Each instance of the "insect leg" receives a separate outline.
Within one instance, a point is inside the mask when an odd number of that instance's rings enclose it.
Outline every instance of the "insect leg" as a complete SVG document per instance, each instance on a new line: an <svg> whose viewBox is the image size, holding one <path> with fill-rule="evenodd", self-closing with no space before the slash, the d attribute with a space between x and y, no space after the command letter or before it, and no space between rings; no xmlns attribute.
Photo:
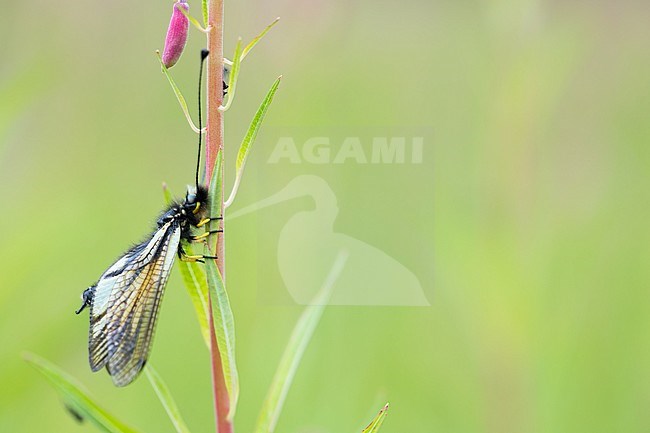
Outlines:
<svg viewBox="0 0 650 433"><path fill-rule="evenodd" d="M206 218L200 221L196 226L196 227L200 227L206 224L211 221L224 219L221 216L219 217L212 217Z"/></svg>
<svg viewBox="0 0 650 433"><path fill-rule="evenodd" d="M181 261L190 262L196 262L205 263L204 259L215 259L215 261L218 257L217 256L199 255L183 255L180 259Z"/></svg>
<svg viewBox="0 0 650 433"><path fill-rule="evenodd" d="M217 230L213 230L207 231L204 233L200 235L194 236L191 239L191 241L199 241L203 240L209 236L211 234L217 233L221 233L224 231L221 229Z"/></svg>
<svg viewBox="0 0 650 433"><path fill-rule="evenodd" d="M188 256L187 255L183 248L181 244L179 244L178 247L177 254L180 260L184 261L184 257Z"/></svg>
<svg viewBox="0 0 650 433"><path fill-rule="evenodd" d="M200 262L204 263L204 261L202 259L203 256L199 255L186 255L182 254L184 255L180 255L180 260L186 262Z"/></svg>
<svg viewBox="0 0 650 433"><path fill-rule="evenodd" d="M199 262L204 263L206 262L202 259L217 259L217 257L215 256L199 255L189 255L183 250L182 246L179 245L178 252L179 259L182 261L189 262Z"/></svg>

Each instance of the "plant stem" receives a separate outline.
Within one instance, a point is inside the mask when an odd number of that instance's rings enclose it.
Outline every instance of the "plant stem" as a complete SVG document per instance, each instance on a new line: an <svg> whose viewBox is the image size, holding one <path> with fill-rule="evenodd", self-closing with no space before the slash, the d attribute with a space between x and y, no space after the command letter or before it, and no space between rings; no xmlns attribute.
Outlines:
<svg viewBox="0 0 650 433"><path fill-rule="evenodd" d="M212 376L214 407L217 428L216 433L230 433L234 432L234 427L232 421L227 418L230 408L230 401L224 377L222 363L215 332L214 331L214 324L212 312L212 307L210 304L210 314L209 318L211 345L210 343L210 351Z"/></svg>
<svg viewBox="0 0 650 433"><path fill-rule="evenodd" d="M223 114L219 109L223 101L223 92L222 88L223 76L223 13L224 9L223 0L210 0L208 7L208 23L207 44L210 51L207 74L207 103L206 163L205 178L208 182L211 178L216 158L219 151L223 152L224 134ZM211 304L210 306L209 323L211 344L210 351L214 405L217 433L230 433L234 431L232 420L228 419L230 405L215 329ZM217 236L216 254L218 257L217 266L225 282L225 269L224 232ZM222 199L219 207L222 215L224 207ZM219 197L223 197L223 190L220 192ZM220 228L224 228L222 219Z"/></svg>
<svg viewBox="0 0 650 433"><path fill-rule="evenodd" d="M218 108L222 105L223 99L223 92L222 88L223 76L223 0L210 0L209 5L209 25L211 29L207 36L207 45L210 52L208 64L207 79L207 123L206 146L206 181L210 180L218 151L223 149L223 114Z"/></svg>

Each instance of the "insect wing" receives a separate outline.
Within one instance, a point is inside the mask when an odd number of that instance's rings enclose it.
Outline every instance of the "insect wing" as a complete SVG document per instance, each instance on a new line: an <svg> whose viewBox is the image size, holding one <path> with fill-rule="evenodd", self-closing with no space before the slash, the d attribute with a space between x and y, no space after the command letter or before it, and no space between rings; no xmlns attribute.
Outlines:
<svg viewBox="0 0 650 433"><path fill-rule="evenodd" d="M154 332L156 318L162 296L174 261L181 235L181 230L177 223L170 222L159 228L149 240L134 247L112 265L100 278L95 287L90 311L89 358L91 369L96 372L105 366L116 386L124 386L133 381L145 364Z"/></svg>

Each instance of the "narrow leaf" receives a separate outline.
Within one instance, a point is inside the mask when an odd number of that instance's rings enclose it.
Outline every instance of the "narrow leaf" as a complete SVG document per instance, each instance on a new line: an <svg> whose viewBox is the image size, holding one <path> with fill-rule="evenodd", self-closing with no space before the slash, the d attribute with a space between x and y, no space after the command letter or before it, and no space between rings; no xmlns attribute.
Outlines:
<svg viewBox="0 0 650 433"><path fill-rule="evenodd" d="M173 195L168 186L166 182L163 182L162 187L163 191L163 195L166 205L168 205L172 204L173 200Z"/></svg>
<svg viewBox="0 0 650 433"><path fill-rule="evenodd" d="M75 414L76 419L87 419L104 432L113 433L134 433L137 431L118 420L99 406L88 394L78 382L73 378L48 361L33 354L28 353L24 355L24 359L47 378L58 392L62 398L65 405L70 412Z"/></svg>
<svg viewBox="0 0 650 433"><path fill-rule="evenodd" d="M223 198L223 154L221 150L219 150L215 159L214 166L210 172L212 173L209 186L209 203L210 207L209 212L209 216L212 217L222 216L221 213L222 212L221 205ZM213 234L208 237L208 245L212 246L216 249L217 234ZM219 228L218 220L214 221L211 221L206 229L215 230Z"/></svg>
<svg viewBox="0 0 650 433"><path fill-rule="evenodd" d="M193 17L190 13L183 8L179 8L178 10L187 18L192 25L200 31L204 33L208 32L207 31L198 21L197 19Z"/></svg>
<svg viewBox="0 0 650 433"><path fill-rule="evenodd" d="M189 430L182 418L179 410L173 398L169 389L155 369L149 364L145 369L145 373L152 386L163 406L178 433L189 433Z"/></svg>
<svg viewBox="0 0 650 433"><path fill-rule="evenodd" d="M280 76L275 81L262 102L250 124L247 132L241 144L237 155L236 166L236 176L232 191L224 204L226 208L231 205L235 198L240 183L247 158L252 145L257 137L259 130L266 114L280 83L282 76Z"/></svg>
<svg viewBox="0 0 650 433"><path fill-rule="evenodd" d="M298 321L282 356L263 406L256 426L255 433L272 433L275 428L285 400L297 369L306 348L320 319L326 304L329 299L332 288L343 268L348 256L348 252L341 252L336 259L321 289L311 305L307 306Z"/></svg>
<svg viewBox="0 0 650 433"><path fill-rule="evenodd" d="M202 0L202 12L204 24L204 27L208 27L209 16L208 11L208 0Z"/></svg>
<svg viewBox="0 0 650 433"><path fill-rule="evenodd" d="M188 109L186 101L182 94L162 60L162 58L159 51L157 49L156 54L157 55L161 65L162 71L165 75L169 83L173 90L176 97L187 120L190 126L194 132L199 133L199 129L195 125L191 118Z"/></svg>
<svg viewBox="0 0 650 433"><path fill-rule="evenodd" d="M241 57L242 47L241 49L242 41L240 37L236 44L233 63L229 78L228 87L227 100L225 105L218 108L223 112L227 111L230 107L235 96L238 76L240 67Z"/></svg>
<svg viewBox="0 0 650 433"><path fill-rule="evenodd" d="M216 337L222 364L224 377L230 401L230 412L227 417L231 420L235 413L239 392L239 382L235 356L235 336L234 319L229 300L222 277L216 265L215 260L206 260L205 266ZM222 192L222 175L223 165L221 150L217 156L210 185L211 216L217 216L221 214ZM210 225L213 230L218 227ZM209 248L206 253L210 252Z"/></svg>
<svg viewBox="0 0 650 433"><path fill-rule="evenodd" d="M210 335L208 318L209 310L209 298L206 274L201 265L196 262L191 262L179 261L179 269L183 280L194 307L202 336L206 345L209 350L210 344ZM188 255L193 255L194 252L190 245L184 247Z"/></svg>
<svg viewBox="0 0 650 433"><path fill-rule="evenodd" d="M234 319L227 294L223 283L222 276L213 260L206 262L207 275L214 322L219 350L221 358L225 381L230 399L230 412L227 418L232 419L234 415L239 393L239 383L235 357L235 338Z"/></svg>
<svg viewBox="0 0 650 433"><path fill-rule="evenodd" d="M195 262L187 262L179 260L178 267L187 290L194 307L202 336L206 345L209 350L210 344L210 335L208 319L209 304L207 283L205 272L199 264ZM163 183L163 192L166 204L169 205L173 202L173 196L166 183ZM194 255L191 245L187 245L185 248L187 255Z"/></svg>
<svg viewBox="0 0 650 433"><path fill-rule="evenodd" d="M388 402L379 412L377 416L373 420L361 433L376 433L379 429L383 423L387 415L389 407Z"/></svg>
<svg viewBox="0 0 650 433"><path fill-rule="evenodd" d="M236 166L236 170L239 174L244 166L251 146L255 140L265 116L276 92L279 86L282 76L280 76L275 81L262 102L249 126L247 133L241 144L237 155Z"/></svg>
<svg viewBox="0 0 650 433"><path fill-rule="evenodd" d="M271 28L277 24L280 19L280 17L278 17L270 24L258 35L243 49L241 56L242 61L253 48L268 32Z"/></svg>

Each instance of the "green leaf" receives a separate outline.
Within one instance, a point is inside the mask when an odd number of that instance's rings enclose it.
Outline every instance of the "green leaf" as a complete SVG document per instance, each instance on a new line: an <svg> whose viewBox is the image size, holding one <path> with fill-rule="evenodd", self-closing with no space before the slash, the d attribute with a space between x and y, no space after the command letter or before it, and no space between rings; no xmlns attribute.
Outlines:
<svg viewBox="0 0 650 433"><path fill-rule="evenodd" d="M212 310L212 315L226 386L230 400L230 412L227 418L232 419L235 413L239 392L239 382L235 356L235 336L234 319L230 304L221 273L217 267L215 260L206 260L205 266ZM222 192L222 173L223 167L222 154L220 150L217 155L210 185L210 216L216 216L221 214ZM212 229L218 228L210 224ZM211 253L208 248L205 253Z"/></svg>
<svg viewBox="0 0 650 433"><path fill-rule="evenodd" d="M173 195L170 190L166 182L163 182L162 187L163 191L163 195L166 205L170 205L173 201L174 200Z"/></svg>
<svg viewBox="0 0 650 433"><path fill-rule="evenodd" d="M280 19L280 17L278 17L270 24L258 35L243 49L241 56L242 61L253 48L268 32L271 28L277 24Z"/></svg>
<svg viewBox="0 0 650 433"><path fill-rule="evenodd" d="M66 407L77 417L77 416L90 421L102 431L110 433L136 433L136 430L124 424L103 409L94 401L77 381L73 378L48 361L28 352L23 358L48 379L61 396Z"/></svg>
<svg viewBox="0 0 650 433"><path fill-rule="evenodd" d="M176 84L168 70L164 64L161 56L160 51L156 50L156 54L160 62L162 70L171 86L184 114L190 126L194 132L199 133L199 129L195 125L191 118L186 101L180 90Z"/></svg>
<svg viewBox="0 0 650 433"><path fill-rule="evenodd" d="M237 155L236 168L237 173L239 173L243 170L250 148L250 147L255 140L265 116L279 86L282 76L280 76L275 81L262 102L249 126L247 133L241 144Z"/></svg>
<svg viewBox="0 0 650 433"><path fill-rule="evenodd" d="M348 257L348 252L341 252L335 261L321 289L311 305L306 307L296 325L278 366L257 422L255 433L273 433L289 389L299 364L306 348L321 317L326 304L329 299L332 288L339 276Z"/></svg>
<svg viewBox="0 0 650 433"><path fill-rule="evenodd" d="M145 369L145 373L152 386L163 406L178 433L190 433L188 428L183 420L179 410L173 398L169 389L160 376L152 366L148 364Z"/></svg>
<svg viewBox="0 0 650 433"><path fill-rule="evenodd" d="M232 191L225 203L225 207L229 207L234 200L242 177L245 165L250 149L256 138L262 123L280 83L282 76L279 76L273 84L262 102L250 124L247 132L241 144L237 155L236 166L236 176Z"/></svg>
<svg viewBox="0 0 650 433"><path fill-rule="evenodd" d="M221 216L222 211L221 206L223 198L223 154L221 150L218 150L214 165L211 171L211 177L209 187L209 202L210 206L209 213L209 217ZM215 250L216 248L217 234L209 235L208 242ZM212 230L218 229L218 221L211 221L205 229Z"/></svg>
<svg viewBox="0 0 650 433"><path fill-rule="evenodd" d="M233 59L233 63L229 78L228 87L227 100L225 105L219 108L224 112L229 109L235 96L238 76L240 68L242 47L241 49L242 42L241 38L239 38L236 45Z"/></svg>
<svg viewBox="0 0 650 433"><path fill-rule="evenodd" d="M202 0L202 12L204 23L204 27L206 27L207 29L209 17L208 10L208 0Z"/></svg>
<svg viewBox="0 0 650 433"><path fill-rule="evenodd" d="M228 296L223 283L222 277L214 261L212 260L206 262L207 275L212 307L213 318L226 386L230 399L230 412L227 418L232 419L234 415L239 395L239 382L235 356L235 338L234 319L230 305Z"/></svg>
<svg viewBox="0 0 650 433"><path fill-rule="evenodd" d="M179 270L194 307L202 336L206 345L209 350L210 344L210 334L208 317L209 311L209 298L206 274L202 267L202 265L196 262L191 262L179 261ZM188 255L195 255L191 246L188 245L184 247Z"/></svg>
<svg viewBox="0 0 650 433"><path fill-rule="evenodd" d="M195 262L187 262L179 260L178 267L187 291L194 306L201 333L208 350L210 346L210 335L208 318L209 310L209 300L206 275L201 265ZM163 193L167 206L173 202L173 196L166 183L163 183ZM194 251L190 244L184 247L188 255L194 255Z"/></svg>
<svg viewBox="0 0 650 433"><path fill-rule="evenodd" d="M388 403L380 410L378 414L373 420L361 433L376 433L379 429L383 423L387 414L389 408L389 404Z"/></svg>
<svg viewBox="0 0 650 433"><path fill-rule="evenodd" d="M176 9L183 14L189 21L192 25L193 25L200 31L204 33L208 32L207 31L190 13L183 8L181 7L180 7Z"/></svg>

